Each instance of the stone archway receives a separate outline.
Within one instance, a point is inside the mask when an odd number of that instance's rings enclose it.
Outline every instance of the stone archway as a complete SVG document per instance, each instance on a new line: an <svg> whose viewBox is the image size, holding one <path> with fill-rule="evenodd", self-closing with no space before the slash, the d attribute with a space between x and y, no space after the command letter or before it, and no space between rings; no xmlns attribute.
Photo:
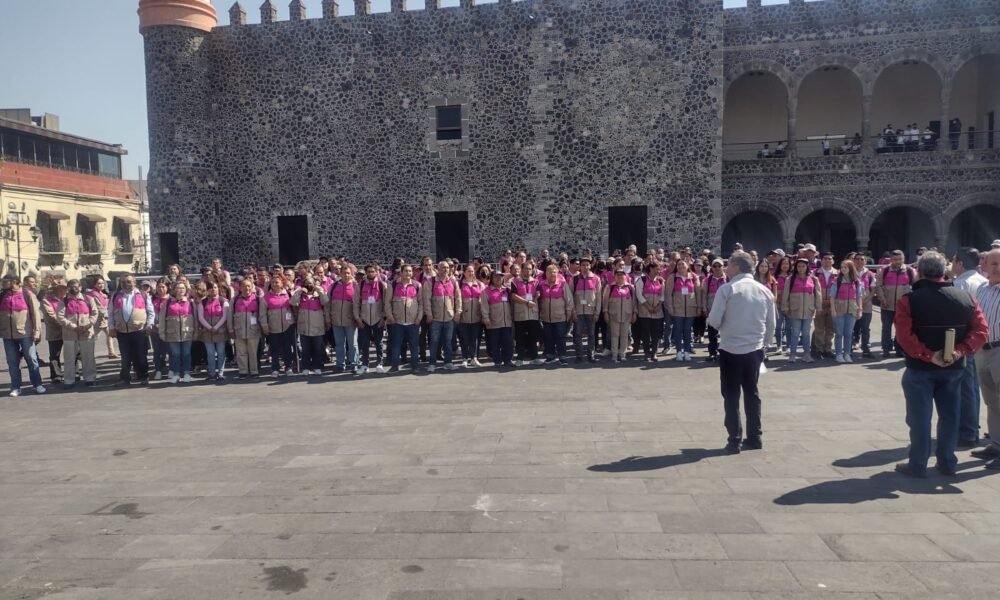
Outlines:
<svg viewBox="0 0 1000 600"><path fill-rule="evenodd" d="M823 154L823 142L819 139L812 139L828 135L834 138L829 144L831 148L841 146L844 137L849 139L864 131L865 109L864 86L857 70L857 60L847 56L829 56L815 58L803 65L796 73L795 87L789 92L794 94L796 150L798 156L818 156Z"/></svg>
<svg viewBox="0 0 1000 600"><path fill-rule="evenodd" d="M940 238L937 231L936 220L925 210L907 205L897 205L886 209L873 219L869 231L869 249L876 262L884 252L900 249L909 257L915 256L917 248L921 246L929 247L937 244Z"/></svg>
<svg viewBox="0 0 1000 600"><path fill-rule="evenodd" d="M761 210L747 210L731 217L723 228L721 254L728 257L736 243L741 243L746 251L756 250L759 256L763 256L772 249L784 247L785 236L782 222L772 212Z"/></svg>
<svg viewBox="0 0 1000 600"><path fill-rule="evenodd" d="M981 249L988 249L992 241L1000 238L1000 194L990 193L980 193L966 196L949 207L944 216L948 223L948 230L946 250L950 253L962 246L971 246Z"/></svg>

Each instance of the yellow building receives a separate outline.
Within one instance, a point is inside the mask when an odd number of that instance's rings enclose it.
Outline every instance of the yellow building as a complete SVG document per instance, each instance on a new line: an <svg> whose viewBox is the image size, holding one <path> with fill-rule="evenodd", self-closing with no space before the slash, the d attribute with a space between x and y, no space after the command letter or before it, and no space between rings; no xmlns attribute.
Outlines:
<svg viewBox="0 0 1000 600"><path fill-rule="evenodd" d="M2 237L3 273L33 274L47 280L52 277L77 278L95 274L114 277L121 273L146 270L147 260L140 199L121 175L121 157L128 152L119 145L111 145L57 131L58 119L51 116L31 117L29 110L0 110L0 233Z"/></svg>

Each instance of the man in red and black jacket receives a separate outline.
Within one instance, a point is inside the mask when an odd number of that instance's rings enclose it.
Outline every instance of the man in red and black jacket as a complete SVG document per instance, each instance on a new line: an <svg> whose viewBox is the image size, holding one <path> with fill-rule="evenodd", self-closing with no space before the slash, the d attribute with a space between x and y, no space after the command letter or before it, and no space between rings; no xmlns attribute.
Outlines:
<svg viewBox="0 0 1000 600"><path fill-rule="evenodd" d="M909 462L896 465L896 471L910 476L925 477L931 446L931 421L933 406L938 412L936 467L943 475L954 475L957 463L955 452L959 432L960 386L967 356L976 353L986 341L988 329L984 316L973 298L944 279L947 264L945 258L937 252L926 252L918 262L918 280L909 292L897 301L894 319L898 342L904 351L906 367L902 380L910 435ZM955 329L955 347L953 356L945 359L943 351L947 329Z"/></svg>

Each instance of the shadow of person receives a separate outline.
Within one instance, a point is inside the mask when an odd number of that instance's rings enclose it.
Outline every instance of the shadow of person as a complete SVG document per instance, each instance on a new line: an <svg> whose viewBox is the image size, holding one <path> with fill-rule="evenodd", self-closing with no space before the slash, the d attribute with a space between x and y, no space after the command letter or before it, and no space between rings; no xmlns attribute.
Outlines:
<svg viewBox="0 0 1000 600"><path fill-rule="evenodd" d="M651 471L686 464L694 463L706 458L726 455L724 449L681 449L679 454L653 457L642 457L632 456L612 463L593 465L587 468L588 471L597 472L609 472L613 473L624 472Z"/></svg>
<svg viewBox="0 0 1000 600"><path fill-rule="evenodd" d="M908 448L905 447L890 449L882 449L865 452L854 457L835 460L832 465L836 467L852 468L865 467L871 467L885 465L903 460L908 457Z"/></svg>
<svg viewBox="0 0 1000 600"><path fill-rule="evenodd" d="M962 472L952 477L943 477L930 474L936 472L933 468L929 470L930 478L926 479L914 478L891 471L877 473L869 478L846 479L825 481L783 494L774 500L775 505L796 506L810 504L855 504L882 499L898 499L900 492L907 494L959 494L964 493L956 484L981 478L993 473L984 469ZM959 468L982 465L982 462L959 464Z"/></svg>

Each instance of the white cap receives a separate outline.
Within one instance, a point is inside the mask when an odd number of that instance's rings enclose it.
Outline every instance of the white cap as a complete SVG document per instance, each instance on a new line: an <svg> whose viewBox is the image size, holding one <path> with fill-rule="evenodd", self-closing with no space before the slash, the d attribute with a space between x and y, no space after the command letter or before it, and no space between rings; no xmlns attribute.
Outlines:
<svg viewBox="0 0 1000 600"><path fill-rule="evenodd" d="M815 245L810 243L808 243L803 246L803 250L806 251L811 251L816 252L817 250Z"/></svg>

